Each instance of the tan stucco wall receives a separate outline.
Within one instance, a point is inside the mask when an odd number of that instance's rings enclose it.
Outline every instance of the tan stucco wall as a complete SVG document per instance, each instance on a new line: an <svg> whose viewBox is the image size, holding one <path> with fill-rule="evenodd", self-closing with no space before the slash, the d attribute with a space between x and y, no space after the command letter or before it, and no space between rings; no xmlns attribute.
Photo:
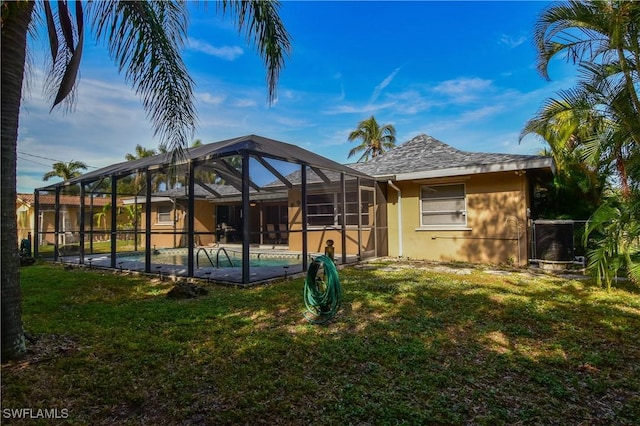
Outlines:
<svg viewBox="0 0 640 426"><path fill-rule="evenodd" d="M32 206L28 207L24 205L19 204L17 209L18 221L18 243L22 239L27 237L29 232L34 238L35 234L34 226L35 210ZM79 236L79 206L63 206L61 209L61 221L62 219L62 211L65 211L67 216L66 224L68 227L65 231L65 239L61 238L60 244L64 241L68 243L78 242ZM41 234L39 239L45 244L55 244L55 212L49 208L45 208L42 212L42 218L39 224Z"/></svg>
<svg viewBox="0 0 640 426"><path fill-rule="evenodd" d="M27 238L29 232L33 235L34 231L33 227L34 223L34 209L28 206L18 202L16 216L17 214L18 236L18 244L23 239Z"/></svg>
<svg viewBox="0 0 640 426"><path fill-rule="evenodd" d="M293 251L302 251L302 213L300 205L301 195L300 191L291 190L289 193L289 206L288 211L289 225L289 248ZM340 230L332 229L324 229L317 227L309 227L307 235L307 248L309 253L324 253L327 240L334 240L333 246L337 256L343 253L341 234ZM347 227L346 236L346 253L351 256L359 254L367 250L373 250L373 231L366 229L362 230L361 239L361 248L358 247L358 232L357 228L351 227ZM371 213L373 216L373 208Z"/></svg>
<svg viewBox="0 0 640 426"><path fill-rule="evenodd" d="M334 241L333 245L336 255L344 253L343 252L340 230L309 228L307 236L308 246L309 253L324 253L329 239ZM359 254L358 245L358 230L347 228L346 235L346 241L347 255L355 255ZM291 232L289 239L289 248L293 251L302 251L302 232ZM362 230L362 251L366 250L368 244L372 237L372 232L369 230ZM301 224L296 224L295 230L301 230Z"/></svg>
<svg viewBox="0 0 640 426"><path fill-rule="evenodd" d="M505 172L472 176L468 178L437 180L425 180L417 182L396 182L402 193L402 257L439 261L463 261L481 263L514 263L524 265L527 261L527 222L526 211L528 204L526 175L520 176L513 172ZM420 227L420 187L425 184L464 183L466 192L467 227L461 230L451 229L429 229ZM388 192L389 237L389 256L400 256L398 233L398 192L390 188Z"/></svg>
<svg viewBox="0 0 640 426"><path fill-rule="evenodd" d="M157 248L171 248L179 246L186 241L187 219L186 211L180 203L177 203L176 209L171 211L171 218L176 221L175 226L171 223L158 223L158 202L151 205L151 245ZM202 200L195 200L194 228L196 232L203 232L207 234L196 234L195 241L197 245L208 245L215 242L215 230L214 205L208 201ZM141 244L145 245L145 239L144 230L146 229L145 220L145 213L143 208L141 215L141 225L140 229L141 237ZM164 232L173 233L175 229L178 235L168 234L154 234L154 232Z"/></svg>

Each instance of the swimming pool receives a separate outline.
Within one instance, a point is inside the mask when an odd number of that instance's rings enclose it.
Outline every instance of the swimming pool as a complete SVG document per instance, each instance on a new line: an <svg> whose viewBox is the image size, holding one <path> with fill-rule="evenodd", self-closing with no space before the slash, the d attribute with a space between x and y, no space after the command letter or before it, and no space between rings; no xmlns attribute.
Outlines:
<svg viewBox="0 0 640 426"><path fill-rule="evenodd" d="M218 251L218 249L202 249L194 253L194 264L198 267L216 267L223 268L236 267L240 268L242 265L242 253L234 250ZM250 267L277 267L297 265L302 264L301 255L295 254L282 254L276 255L269 253L262 252L258 253L250 253ZM152 253L150 261L154 264L179 265L187 266L188 262L188 254L186 250L167 250L156 253ZM130 261L145 262L145 254L137 254L128 256L118 256L119 261Z"/></svg>

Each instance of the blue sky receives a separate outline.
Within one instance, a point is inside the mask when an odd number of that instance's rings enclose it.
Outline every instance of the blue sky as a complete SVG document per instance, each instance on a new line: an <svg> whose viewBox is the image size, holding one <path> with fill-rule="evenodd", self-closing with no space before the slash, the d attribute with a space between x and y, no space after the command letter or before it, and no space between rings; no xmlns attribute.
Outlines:
<svg viewBox="0 0 640 426"><path fill-rule="evenodd" d="M199 120L195 138L207 143L252 133L294 144L344 164L353 161L346 156L355 143L348 143L347 136L358 122L374 114L379 123L395 125L398 145L423 132L459 149L470 151L535 154L544 146L540 140L531 136L518 143L519 132L545 99L564 88L573 86L575 75L573 67L559 60L550 64L551 83L541 79L535 68L536 54L530 37L537 15L549 2L456 2L283 1L280 14L291 36L293 49L280 76L277 102L268 106L264 68L259 57L236 30L232 21L216 15L215 8L192 7L188 43L183 57L196 83L195 92ZM150 149L159 146L139 99L123 79L104 48L88 38L83 59L75 111L67 113L58 108L52 112L41 90L45 47L41 40L31 44L30 84L23 100L18 143L18 192L26 192L47 184L41 179L55 161L81 160L93 168L119 162L139 144Z"/></svg>

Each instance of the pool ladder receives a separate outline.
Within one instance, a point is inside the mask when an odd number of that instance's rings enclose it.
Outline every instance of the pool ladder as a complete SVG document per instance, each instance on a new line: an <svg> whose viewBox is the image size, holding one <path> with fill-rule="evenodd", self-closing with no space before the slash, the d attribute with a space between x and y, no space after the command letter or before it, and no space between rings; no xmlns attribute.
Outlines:
<svg viewBox="0 0 640 426"><path fill-rule="evenodd" d="M212 267L219 269L219 262L220 252L222 251L226 257L231 267L233 267L233 263L225 248L223 247L219 247L216 253L216 260L215 264L207 252L205 248L198 249L196 256L196 268L199 269L199 258L200 252L204 252L205 255L209 261Z"/></svg>

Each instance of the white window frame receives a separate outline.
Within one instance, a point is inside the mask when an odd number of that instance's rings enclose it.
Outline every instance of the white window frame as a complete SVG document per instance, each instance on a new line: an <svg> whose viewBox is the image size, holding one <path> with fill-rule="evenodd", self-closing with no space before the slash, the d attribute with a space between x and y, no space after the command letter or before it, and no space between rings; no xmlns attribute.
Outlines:
<svg viewBox="0 0 640 426"><path fill-rule="evenodd" d="M173 210L173 206L171 205L158 204L156 214L156 225L173 225L172 214ZM163 215L169 215L168 220L163 220ZM160 211L166 209L164 208L168 208L168 211Z"/></svg>
<svg viewBox="0 0 640 426"><path fill-rule="evenodd" d="M312 193L308 196L313 196L322 195L328 198L332 198L331 202L319 203L307 203L307 217L308 227L317 229L328 228L338 228L342 226L341 219L342 215L340 211L341 197L341 192L330 193L323 192L319 193ZM356 222L350 224L347 222L346 228L358 228L360 221L359 217L363 215L360 207L362 202L359 192L353 191L349 191L346 197L346 205L352 207L351 209L347 208L345 214L347 218L356 218ZM321 213L317 214L311 213L309 207L326 205L330 204L333 206L332 213ZM312 222L314 217L329 217L331 215L333 219L331 224L313 224ZM369 223L362 226L371 226L372 217L369 217ZM375 204L375 194L373 190L373 201ZM354 212L353 206L356 207Z"/></svg>
<svg viewBox="0 0 640 426"><path fill-rule="evenodd" d="M467 225L468 221L467 199L466 184L464 183L448 183L444 184L420 185L419 203L420 215L420 229L427 230L447 230L451 229L458 230L467 230L469 229ZM456 212L460 214L464 217L464 223L432 224L426 224L423 222L425 214L432 213L448 213L448 212L452 213ZM424 188L444 187L446 186L462 186L462 197L458 196L443 197L427 199L423 198L423 192ZM464 206L464 210L457 210L453 211L449 210L428 210L424 209L424 204L430 200L448 200L459 199L462 198Z"/></svg>
<svg viewBox="0 0 640 426"><path fill-rule="evenodd" d="M312 193L308 194L307 203L307 222L309 228L318 228L333 227L337 226L338 220L338 214L337 193ZM326 206L330 205L332 206L332 212L314 213L311 212L315 207ZM312 223L315 218L328 218L332 217L331 223L323 224ZM309 198L315 197L322 196L328 199L323 202L313 203L309 203Z"/></svg>

